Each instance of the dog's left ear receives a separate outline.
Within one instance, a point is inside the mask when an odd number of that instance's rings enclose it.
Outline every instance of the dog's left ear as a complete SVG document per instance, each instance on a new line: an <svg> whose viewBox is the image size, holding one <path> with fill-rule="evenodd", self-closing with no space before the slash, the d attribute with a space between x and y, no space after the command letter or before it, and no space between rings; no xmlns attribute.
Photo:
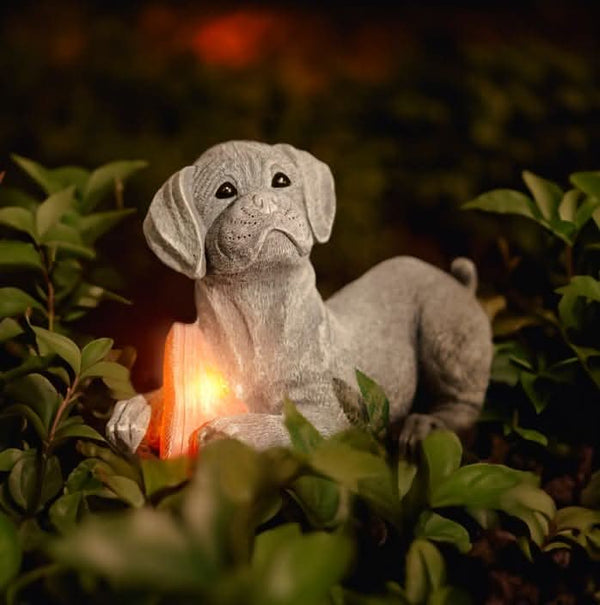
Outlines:
<svg viewBox="0 0 600 605"><path fill-rule="evenodd" d="M206 269L204 246L206 228L193 202L193 189L196 166L187 166L171 176L156 194L153 199L143 224L143 231L149 246L163 263L193 279L200 279L205 275Z"/></svg>
<svg viewBox="0 0 600 605"><path fill-rule="evenodd" d="M336 204L335 189L333 176L327 164L319 160L309 153L295 148L288 144L280 144L273 146L283 151L295 164L299 170L303 182L305 202L308 218L316 241L322 243L327 242L331 234L335 212Z"/></svg>

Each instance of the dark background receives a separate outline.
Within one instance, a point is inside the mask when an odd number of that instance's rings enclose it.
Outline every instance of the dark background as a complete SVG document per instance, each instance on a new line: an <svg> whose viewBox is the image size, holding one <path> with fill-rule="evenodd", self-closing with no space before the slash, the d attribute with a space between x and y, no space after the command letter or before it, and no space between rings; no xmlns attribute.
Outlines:
<svg viewBox="0 0 600 605"><path fill-rule="evenodd" d="M51 167L69 163L92 167L116 159L147 159L150 166L126 185L125 201L139 212L102 243L103 262L119 270L102 272L107 284L135 301L130 308L110 303L90 316L81 329L115 337L118 345L135 345L139 355L133 378L141 391L158 385L164 336L172 320L191 321L194 317L192 283L161 265L145 248L140 223L154 192L173 171L190 163L211 144L232 138L287 142L308 150L331 165L338 187L338 215L331 242L312 251L322 292L328 294L386 257L411 253L445 268L454 255L469 254L478 261L485 291L494 287L494 240L501 234L511 236L521 248L535 250L536 233L523 221L496 221L458 210L460 204L495 186L521 188L520 172L525 168L565 184L570 171L600 169L599 7L597 2L453 3L399 3L392 9L379 2L343 7L314 2L240 3L216 2L56 2L3 2L0 6L0 165L10 186L28 183L8 158L12 151Z"/></svg>

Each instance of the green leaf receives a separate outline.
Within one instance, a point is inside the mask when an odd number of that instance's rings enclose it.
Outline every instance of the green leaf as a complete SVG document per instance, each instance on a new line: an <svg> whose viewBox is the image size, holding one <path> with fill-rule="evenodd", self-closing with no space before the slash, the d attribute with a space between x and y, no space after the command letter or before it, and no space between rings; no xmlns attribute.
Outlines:
<svg viewBox="0 0 600 605"><path fill-rule="evenodd" d="M432 492L430 505L435 508L449 506L466 506L472 508L497 508L499 504L501 495L521 482L529 480L527 474L501 465L482 463L478 463L461 467L441 482Z"/></svg>
<svg viewBox="0 0 600 605"><path fill-rule="evenodd" d="M21 377L11 382L6 386L5 391L7 397L16 403L24 404L30 407L41 420L46 433L50 430L51 423L58 409L61 400L60 396L55 388L45 376L37 373L32 373Z"/></svg>
<svg viewBox="0 0 600 605"><path fill-rule="evenodd" d="M525 393L532 404L537 414L539 414L545 410L550 400L551 392L547 389L539 388L540 380L536 374L525 372L521 372L520 379L521 384Z"/></svg>
<svg viewBox="0 0 600 605"><path fill-rule="evenodd" d="M147 497L151 497L163 490L175 487L187 481L190 475L190 459L186 456L163 460L154 458L148 458L140 460L141 467L144 485L144 490Z"/></svg>
<svg viewBox="0 0 600 605"><path fill-rule="evenodd" d="M449 476L459 468L462 456L462 447L459 439L454 432L443 430L434 430L421 443L422 450L427 464L429 480L429 489L431 493Z"/></svg>
<svg viewBox="0 0 600 605"><path fill-rule="evenodd" d="M570 246L574 245L574 241L577 234L577 227L573 223L560 220L561 219L554 219L548 229L549 231Z"/></svg>
<svg viewBox="0 0 600 605"><path fill-rule="evenodd" d="M527 429L519 426L515 426L511 429L524 439L530 441L538 443L545 447L548 445L548 438L542 433L536 430L532 429Z"/></svg>
<svg viewBox="0 0 600 605"><path fill-rule="evenodd" d="M18 241L2 240L0 243L0 268L6 269L17 268L32 269L42 271L43 267L39 253L32 244Z"/></svg>
<svg viewBox="0 0 600 605"><path fill-rule="evenodd" d="M42 481L42 485L40 503L40 509L42 508L63 489L63 479L62 472L59 460L57 456L50 456L47 460L44 475Z"/></svg>
<svg viewBox="0 0 600 605"><path fill-rule="evenodd" d="M407 553L405 583L406 593L409 603L414 604L424 603L430 595L445 585L446 571L444 559L436 546L427 540L418 538L412 542Z"/></svg>
<svg viewBox="0 0 600 605"><path fill-rule="evenodd" d="M24 455L24 450L16 448L8 448L0 451L0 472L10 471L16 463Z"/></svg>
<svg viewBox="0 0 600 605"><path fill-rule="evenodd" d="M19 165L22 169L38 183L46 193L51 194L63 188L61 183L52 178L51 171L45 168L36 162L27 158L20 156L16 154L12 154L11 157L15 163Z"/></svg>
<svg viewBox="0 0 600 605"><path fill-rule="evenodd" d="M420 515L415 532L415 536L437 542L444 542L452 544L462 553L467 553L471 548L471 543L469 534L465 528L458 523L431 511L425 511Z"/></svg>
<svg viewBox="0 0 600 605"><path fill-rule="evenodd" d="M284 423L288 431L293 448L297 451L303 454L310 454L323 440L323 438L312 424L299 412L294 404L286 398L283 405Z"/></svg>
<svg viewBox="0 0 600 605"><path fill-rule="evenodd" d="M462 205L462 210L468 210L473 209L496 213L521 215L539 222L543 222L543 217L531 198L524 194L517 191L505 189L498 189L482 194L473 200Z"/></svg>
<svg viewBox="0 0 600 605"><path fill-rule="evenodd" d="M328 479L304 475L295 480L291 485L290 494L303 510L312 526L321 527L330 527L336 525L339 520L341 504L346 500L341 497L340 487Z"/></svg>
<svg viewBox="0 0 600 605"><path fill-rule="evenodd" d="M90 439L106 443L105 438L92 427L82 422L79 422L59 427L55 434L53 445L54 447L64 440L73 438Z"/></svg>
<svg viewBox="0 0 600 605"><path fill-rule="evenodd" d="M8 480L9 491L15 503L27 512L37 512L43 508L49 500L55 497L63 487L63 480L59 461L56 456L50 456L43 465L34 450L31 453L19 459L10 472ZM40 480L39 474L42 467L45 472ZM41 489L38 495L38 485ZM37 509L34 508L37 502Z"/></svg>
<svg viewBox="0 0 600 605"><path fill-rule="evenodd" d="M398 486L399 498L402 499L410 490L418 470L417 465L401 458L398 463Z"/></svg>
<svg viewBox="0 0 600 605"><path fill-rule="evenodd" d="M36 233L34 216L30 209L25 208L12 206L13 207L5 207L0 209L0 224L7 226L18 231L26 233L35 241L36 239Z"/></svg>
<svg viewBox="0 0 600 605"><path fill-rule="evenodd" d="M28 210L34 212L39 204L36 198L19 189L8 187L3 184L0 188L0 207L12 207L17 206Z"/></svg>
<svg viewBox="0 0 600 605"><path fill-rule="evenodd" d="M57 305L73 294L79 283L80 283L83 269L82 264L78 259L71 257L58 259L54 264L52 275L52 279L55 290L55 301Z"/></svg>
<svg viewBox="0 0 600 605"><path fill-rule="evenodd" d="M85 378L96 377L101 378L116 399L126 399L134 396L136 393L130 382L130 371L125 367L115 362L105 361L99 361L94 364L81 373L81 379Z"/></svg>
<svg viewBox="0 0 600 605"><path fill-rule="evenodd" d="M558 215L561 220L565 221L574 222L581 193L576 189L571 189L564 193L558 209Z"/></svg>
<svg viewBox="0 0 600 605"><path fill-rule="evenodd" d="M81 365L81 352L75 343L65 336L39 327L33 326L32 328L35 333L37 345L41 355L56 354L66 361L77 375L79 373Z"/></svg>
<svg viewBox="0 0 600 605"><path fill-rule="evenodd" d="M84 495L80 492L72 494L66 494L57 499L52 505L49 510L49 517L52 524L59 532L64 533L71 531L77 524L81 517L82 511L85 508Z"/></svg>
<svg viewBox="0 0 600 605"><path fill-rule="evenodd" d="M570 176L570 182L586 194L600 199L600 171L592 171L588 172L579 172L575 173Z"/></svg>
<svg viewBox="0 0 600 605"><path fill-rule="evenodd" d="M83 372L104 358L110 351L114 343L113 339L107 338L100 338L87 343L82 350L81 355L81 370Z"/></svg>
<svg viewBox="0 0 600 605"><path fill-rule="evenodd" d="M127 477L115 475L102 476L103 483L108 487L122 500L131 506L137 508L144 506L145 502L144 496L138 484L131 479Z"/></svg>
<svg viewBox="0 0 600 605"><path fill-rule="evenodd" d="M519 381L521 371L515 362L515 358L521 361L519 363L525 362L530 367L529 362L525 359L526 353L520 344L514 341L499 343L494 345L494 359L493 357L491 376L493 381L503 383L512 386L516 386Z"/></svg>
<svg viewBox="0 0 600 605"><path fill-rule="evenodd" d="M89 176L89 172L82 168L74 166L67 166L54 169L48 169L34 161L12 153L11 157L26 173L36 181L47 194L52 194L63 189L68 186L73 185L81 188Z"/></svg>
<svg viewBox="0 0 600 605"><path fill-rule="evenodd" d="M84 244L79 234L73 227L61 223L57 223L48 229L48 230L41 239L44 246L57 250L70 253L75 256L90 260L95 259L96 253L94 249Z"/></svg>
<svg viewBox="0 0 600 605"><path fill-rule="evenodd" d="M123 182L130 176L141 169L147 166L147 162L138 160L124 161L116 161L102 166L93 171L84 189L81 207L84 212L88 212L97 206L100 201L116 188L118 182Z"/></svg>
<svg viewBox="0 0 600 605"><path fill-rule="evenodd" d="M0 343L7 341L16 337L23 333L23 330L17 321L9 317L6 317L0 321Z"/></svg>
<svg viewBox="0 0 600 605"><path fill-rule="evenodd" d="M215 570L200 549L194 549L188 536L171 516L151 509L140 509L117 516L85 519L76 530L55 541L48 546L53 559L68 567L100 575L119 587L139 587L145 591L187 593L204 590L214 584Z"/></svg>
<svg viewBox="0 0 600 605"><path fill-rule="evenodd" d="M0 512L0 553L2 553L2 563L0 566L0 591L3 591L12 578L17 575L21 566L22 554L17 532L16 528L8 517Z"/></svg>
<svg viewBox="0 0 600 605"><path fill-rule="evenodd" d="M38 207L36 215L36 231L42 239L50 228L55 226L67 211L73 206L75 189L74 187L69 187L51 195Z"/></svg>
<svg viewBox="0 0 600 605"><path fill-rule="evenodd" d="M585 549L592 561L600 561L600 511L576 506L571 506L559 510L554 518L555 534L553 538L555 544L557 540L564 544L565 542L574 543ZM553 542L551 541L549 545L544 548L544 550L551 550Z"/></svg>
<svg viewBox="0 0 600 605"><path fill-rule="evenodd" d="M577 230L579 230L587 223L589 219L593 217L600 207L600 198L595 198L589 197L579 206L574 220Z"/></svg>
<svg viewBox="0 0 600 605"><path fill-rule="evenodd" d="M383 390L377 383L357 369L355 372L357 381L362 395L365 402L371 428L375 434L380 434L388 429L389 421L389 402Z"/></svg>
<svg viewBox="0 0 600 605"><path fill-rule="evenodd" d="M577 327L578 323L578 319L575 307L576 302L578 298L583 298L587 301L591 301L600 302L600 282L592 277L584 275L572 277L568 285L556 289L556 292L563 295L558 305L559 315L562 322L567 328Z"/></svg>
<svg viewBox="0 0 600 605"><path fill-rule="evenodd" d="M376 480L389 489L391 493L395 493L391 472L384 459L380 457L367 452L356 450L340 442L324 441L313 451L308 461L313 468L324 475L333 479L354 492L360 492L360 482L367 479Z"/></svg>
<svg viewBox="0 0 600 605"><path fill-rule="evenodd" d="M73 297L73 306L88 309L96 308L102 301L111 300L125 304L131 304L130 301L99 286L84 282L78 288Z"/></svg>
<svg viewBox="0 0 600 605"><path fill-rule="evenodd" d="M276 556L278 549L294 540L301 538L302 534L300 527L298 523L286 523L276 528L265 531L258 534L255 541L251 564L256 569L264 569L268 567Z"/></svg>
<svg viewBox="0 0 600 605"><path fill-rule="evenodd" d="M125 218L137 211L131 207L127 209L117 210L91 214L79 218L76 223L76 227L80 233L83 240L88 244L93 244L99 238Z"/></svg>
<svg viewBox="0 0 600 605"><path fill-rule="evenodd" d="M25 418L32 427L40 439L43 440L47 438L47 431L42 421L32 408L26 405L20 404L13 404L15 405L10 405L2 409L0 413L0 418L14 416L21 416Z"/></svg>
<svg viewBox="0 0 600 605"><path fill-rule="evenodd" d="M128 461L123 457L118 455L108 448L91 441L82 441L77 444L78 451L84 456L90 458L97 458L106 463L113 473L130 478L137 484L141 484L142 478L137 466ZM106 473L104 468L100 468L99 478L104 478Z"/></svg>
<svg viewBox="0 0 600 605"><path fill-rule="evenodd" d="M528 527L532 539L538 546L542 544L548 534L550 522L555 515L556 509L553 500L548 494L531 483L524 482L505 491L501 496L495 508L499 509L524 521Z"/></svg>
<svg viewBox="0 0 600 605"><path fill-rule="evenodd" d="M95 494L104 489L103 483L98 478L96 468L100 465L105 465L110 469L107 463L96 458L86 458L70 473L65 484L65 493L72 494L80 492L86 495Z"/></svg>
<svg viewBox="0 0 600 605"><path fill-rule="evenodd" d="M348 539L342 535L317 532L303 535L295 524L288 524L261 533L257 536L251 564L256 576L253 599L269 605L304 605L308 603L325 603L332 587L338 583L347 572L352 557L352 548Z"/></svg>
<svg viewBox="0 0 600 605"><path fill-rule="evenodd" d="M528 171L523 171L522 177L533 196L536 203L543 217L548 221L552 221L552 219L558 218L558 207L563 197L563 191L558 185L534 174Z"/></svg>
<svg viewBox="0 0 600 605"><path fill-rule="evenodd" d="M38 472L38 461L36 455L29 455L23 457L16 462L11 471L8 480L8 485L11 496L16 504L24 511L29 511L33 508L36 495Z"/></svg>

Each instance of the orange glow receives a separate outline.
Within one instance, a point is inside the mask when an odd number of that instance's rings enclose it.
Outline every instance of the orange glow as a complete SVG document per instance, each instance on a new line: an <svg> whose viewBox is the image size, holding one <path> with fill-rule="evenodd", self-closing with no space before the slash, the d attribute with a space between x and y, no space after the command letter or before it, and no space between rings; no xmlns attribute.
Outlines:
<svg viewBox="0 0 600 605"><path fill-rule="evenodd" d="M195 452L195 445L189 442L195 437L194 433L204 424L218 417L234 415L248 412L246 406L236 398L223 374L216 369L200 331L196 325L174 324L168 335L165 347L162 398L162 417L160 426L159 449L161 458L168 458Z"/></svg>
<svg viewBox="0 0 600 605"><path fill-rule="evenodd" d="M281 18L276 14L264 11L243 9L218 16L200 25L194 33L192 44L193 49L206 63L234 67L245 67L254 63L261 58L277 37L283 24Z"/></svg>

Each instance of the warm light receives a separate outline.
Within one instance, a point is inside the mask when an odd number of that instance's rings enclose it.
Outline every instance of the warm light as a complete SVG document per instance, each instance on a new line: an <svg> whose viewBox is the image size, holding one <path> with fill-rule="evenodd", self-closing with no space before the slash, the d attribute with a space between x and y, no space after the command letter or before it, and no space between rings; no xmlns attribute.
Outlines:
<svg viewBox="0 0 600 605"><path fill-rule="evenodd" d="M198 370L198 376L190 378L185 387L186 391L186 399L194 405L198 406L205 415L218 415L219 407L226 395L229 394L230 390L223 376L216 371L207 368Z"/></svg>
<svg viewBox="0 0 600 605"><path fill-rule="evenodd" d="M275 13L250 9L242 9L217 16L199 25L192 41L192 46L196 53L207 63L232 67L246 67L260 59L280 34L283 28L283 20Z"/></svg>
<svg viewBox="0 0 600 605"><path fill-rule="evenodd" d="M190 445L190 438L205 423L218 417L239 414L247 412L245 405L239 401L227 382L225 376L215 368L212 352L208 348L197 325L174 324L167 338L165 349L162 398L162 416L159 440L160 458L169 458L184 454L194 450Z"/></svg>

